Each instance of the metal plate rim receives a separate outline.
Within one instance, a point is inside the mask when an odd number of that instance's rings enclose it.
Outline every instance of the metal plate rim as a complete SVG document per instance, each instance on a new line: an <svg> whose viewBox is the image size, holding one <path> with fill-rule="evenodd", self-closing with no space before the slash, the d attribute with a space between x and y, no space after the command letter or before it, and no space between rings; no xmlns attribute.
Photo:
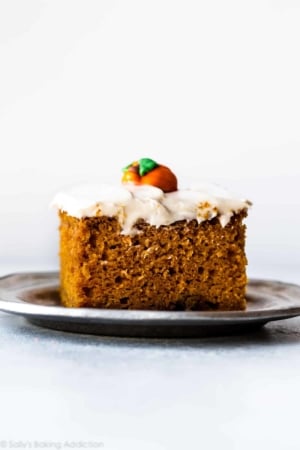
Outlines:
<svg viewBox="0 0 300 450"><path fill-rule="evenodd" d="M103 309L85 308L66 308L62 306L51 306L32 303L23 300L17 295L18 289L26 289L20 281L14 285L14 279L23 280L23 283L29 282L27 288L33 290L45 285L45 289L53 289L58 286L58 272L26 272L10 274L0 278L0 311L20 315L33 322L38 322L43 326L54 328L65 327L67 331L76 331L76 325L85 326L87 330L82 332L88 333L89 328L95 331L98 326L99 332L91 334L101 334L101 328L114 327L119 325L124 328L137 327L147 329L146 334L151 334L151 328L156 329L160 327L167 335L172 328L176 328L184 334L183 329L199 327L199 333L201 326L207 330L220 327L233 328L241 326L261 325L270 321L285 319L300 315L300 285L274 280L267 280L254 278L249 280L249 288L258 291L261 285L261 292L257 293L264 298L271 297L264 302L277 302L278 306L270 309L219 312L203 311L167 311ZM37 280L30 284L30 280ZM108 330L103 334L110 334Z"/></svg>

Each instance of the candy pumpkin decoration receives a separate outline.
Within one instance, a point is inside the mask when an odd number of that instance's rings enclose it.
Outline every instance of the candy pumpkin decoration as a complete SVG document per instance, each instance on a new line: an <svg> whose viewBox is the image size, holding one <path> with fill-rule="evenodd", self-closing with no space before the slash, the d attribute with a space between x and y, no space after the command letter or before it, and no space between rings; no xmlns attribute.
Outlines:
<svg viewBox="0 0 300 450"><path fill-rule="evenodd" d="M177 179L173 172L167 167L163 165L159 164L151 159L147 158L143 158L130 164L123 169L122 183L126 184L129 183L137 185L151 185L159 188L165 192L172 192L177 190Z"/></svg>

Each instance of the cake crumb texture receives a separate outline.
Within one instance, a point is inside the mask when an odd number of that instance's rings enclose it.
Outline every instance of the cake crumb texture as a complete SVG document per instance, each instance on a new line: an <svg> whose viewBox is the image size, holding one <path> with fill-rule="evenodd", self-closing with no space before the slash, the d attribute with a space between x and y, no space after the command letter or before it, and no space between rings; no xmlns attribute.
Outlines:
<svg viewBox="0 0 300 450"><path fill-rule="evenodd" d="M246 209L232 215L230 222L223 228L217 217L199 224L196 220L175 222L171 225L156 227L148 224L142 220L135 225L139 232L133 236L121 234L121 227L117 218L105 216L89 217L79 219L60 211L60 263L61 299L64 306L71 307L85 307L164 310L242 310L246 307L245 294L247 279L246 275L245 236L245 227L243 220L247 214Z"/></svg>

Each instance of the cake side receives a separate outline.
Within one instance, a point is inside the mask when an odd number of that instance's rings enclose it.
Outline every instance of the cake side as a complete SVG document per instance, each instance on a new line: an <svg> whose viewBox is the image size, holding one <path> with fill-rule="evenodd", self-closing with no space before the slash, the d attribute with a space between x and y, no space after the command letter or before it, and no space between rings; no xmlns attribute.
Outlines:
<svg viewBox="0 0 300 450"><path fill-rule="evenodd" d="M154 226L140 219L135 225L136 234L122 234L122 227L119 218L102 215L78 218L60 210L60 230L61 296L63 305L71 307L84 307L171 310L242 310L246 308L245 294L246 284L245 227L243 220L247 214L247 208L232 213L224 227L217 216L208 220L180 220L168 225Z"/></svg>

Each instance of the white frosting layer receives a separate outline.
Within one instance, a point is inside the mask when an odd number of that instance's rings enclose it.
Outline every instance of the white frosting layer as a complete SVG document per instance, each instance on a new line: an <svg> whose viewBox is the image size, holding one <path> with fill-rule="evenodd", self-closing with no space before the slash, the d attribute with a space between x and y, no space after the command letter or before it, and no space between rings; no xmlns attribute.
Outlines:
<svg viewBox="0 0 300 450"><path fill-rule="evenodd" d="M100 184L75 186L64 192L58 193L53 200L52 205L71 216L78 218L90 217L102 215L113 217L117 217L122 227L122 233L130 235L137 232L134 226L138 219L143 219L148 223L157 227L170 224L180 220L191 220L196 219L199 223L217 216L222 226L226 226L233 214L249 207L251 203L246 200L236 198L228 192L214 185L202 184L189 189L183 189L170 193L165 193L156 187L148 186L136 186L132 185L124 186L117 186Z"/></svg>

